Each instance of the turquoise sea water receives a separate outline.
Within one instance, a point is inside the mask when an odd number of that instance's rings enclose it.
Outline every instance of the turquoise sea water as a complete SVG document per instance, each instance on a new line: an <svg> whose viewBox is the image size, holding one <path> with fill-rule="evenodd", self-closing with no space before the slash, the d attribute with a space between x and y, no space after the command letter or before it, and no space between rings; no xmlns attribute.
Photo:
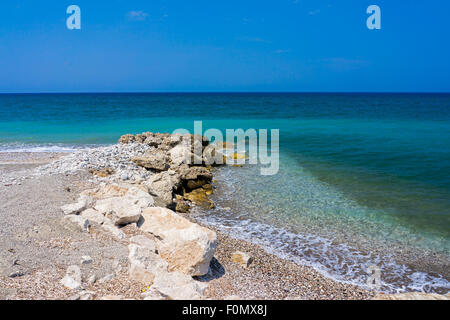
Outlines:
<svg viewBox="0 0 450 320"><path fill-rule="evenodd" d="M449 290L450 242L450 94L199 94L82 94L0 95L0 151L55 151L116 142L121 134L148 131L170 132L178 128L193 130L193 120L202 120L204 128L280 129L280 171L276 176L260 176L257 166L219 169L216 197L217 208L212 214L198 213L198 219L222 227L229 233L264 245L268 250L298 262L308 264L336 279L364 285L367 267L373 264L381 267L384 290L417 290L445 292Z"/></svg>

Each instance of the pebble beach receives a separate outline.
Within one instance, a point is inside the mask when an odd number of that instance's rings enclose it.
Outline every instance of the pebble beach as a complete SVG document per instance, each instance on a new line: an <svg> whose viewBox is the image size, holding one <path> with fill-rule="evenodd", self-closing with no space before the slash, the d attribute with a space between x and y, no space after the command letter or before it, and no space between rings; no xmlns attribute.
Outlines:
<svg viewBox="0 0 450 320"><path fill-rule="evenodd" d="M128 225L120 229L126 235L122 239L97 231L86 233L70 230L60 221L63 216L60 206L75 201L82 191L96 186L109 180L131 180L138 183L148 178L149 172L129 161L130 157L144 154L148 147L142 144L119 144L111 146L70 153L0 153L1 177L1 215L2 233L0 277L0 299L143 299L148 286L131 278L128 273L127 247L130 238L143 233L136 225ZM339 283L323 276L313 269L284 260L266 252L263 248L248 242L231 238L217 230L213 230L217 235L217 246L207 274L193 277L198 282L207 284L207 289L201 299L371 299L375 293L350 285ZM82 291L68 289L60 283L70 265L79 264L83 256L91 257L92 263L81 264L82 282L87 282ZM252 257L251 264L244 266L233 261L232 256L235 251L244 252ZM92 167L100 168L106 166L118 169L112 176L102 177L92 174ZM178 213L188 220L193 220L188 213ZM92 282L94 276L97 280Z"/></svg>

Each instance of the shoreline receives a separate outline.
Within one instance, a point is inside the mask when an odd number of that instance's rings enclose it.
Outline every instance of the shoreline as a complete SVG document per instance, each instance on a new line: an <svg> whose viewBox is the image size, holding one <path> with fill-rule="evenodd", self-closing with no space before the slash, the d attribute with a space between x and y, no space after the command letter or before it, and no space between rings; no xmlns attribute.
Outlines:
<svg viewBox="0 0 450 320"><path fill-rule="evenodd" d="M369 299L373 297L373 293L354 286L338 283L321 275L316 271L309 267L300 266L267 253L263 248L248 242L231 238L216 229L219 244L212 265L213 267L208 275L199 277L199 280L209 282L209 289L205 299L221 299L227 298L254 299ZM0 290L0 299L28 299L32 298L61 299L71 299L71 293L59 289L60 285L58 281L64 274L64 266L58 265L45 272L39 267L33 268L25 273L23 277L10 278L5 273L0 276L0 288L5 287L4 291L9 292L9 296ZM2 168L9 165L16 167L8 173L21 173L23 168L27 171L38 166L55 160L55 155L51 153L30 153L13 160L14 154L9 154L9 164L2 164ZM126 290L121 289L116 281L126 279L126 273L122 273L113 280L104 293L129 298L139 299L142 287L134 283L126 286ZM231 254L238 249L245 251L254 256L254 261L248 269L241 266L231 261ZM23 185L16 185L11 188L31 188L27 185L37 178L39 186L46 182L42 181L42 176L25 181ZM89 173L84 173L78 183L87 185L78 188L81 190L92 183L88 183ZM33 288L36 284L37 279L46 284L40 286L40 293L36 293ZM71 185L78 179L73 176L68 176L66 183ZM45 237L41 241L45 243L56 239ZM182 214L187 218L192 219L188 214ZM34 297L30 296L29 292L34 292ZM1 186L7 190L12 187ZM66 154L57 154L58 158ZM220 272L225 268L225 274ZM71 194L72 199L75 195Z"/></svg>
<svg viewBox="0 0 450 320"><path fill-rule="evenodd" d="M236 296L242 299L370 299L374 297L375 293L354 285L343 283L324 276L311 267L299 265L295 263L275 256L259 246L250 242L233 238L214 228L206 226L215 231L219 240L219 245L216 252L215 259L211 264L213 268L207 276L200 277L200 281L207 281L210 287L205 298L216 299L232 296ZM29 171L31 167L37 167L68 154L59 152L56 156L53 152L37 153L31 152L20 156L14 161L15 153L7 154L5 158L9 158L8 162L0 164L0 169L10 166L16 167L10 172L19 172L23 169ZM247 252L256 258L254 262L248 269L242 267L231 261L230 257L237 248ZM85 179L90 176L86 172L83 176L88 184L92 184L91 179ZM186 219L195 220L187 214L182 214ZM135 295L129 298L139 299L139 294ZM225 273L220 272L225 267ZM233 294L225 295L228 291ZM116 289L113 293L118 294Z"/></svg>

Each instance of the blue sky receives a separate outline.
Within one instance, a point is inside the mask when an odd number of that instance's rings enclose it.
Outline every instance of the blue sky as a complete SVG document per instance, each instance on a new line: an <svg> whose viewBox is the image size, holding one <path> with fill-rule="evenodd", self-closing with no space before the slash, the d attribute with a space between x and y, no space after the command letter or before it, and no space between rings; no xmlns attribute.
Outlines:
<svg viewBox="0 0 450 320"><path fill-rule="evenodd" d="M289 0L267 1L201 0L195 1L81 0L59 1L41 0L5 0L0 2L0 92L43 92L186 91L425 91L450 92L450 24L448 20L450 1L356 0ZM368 30L366 26L366 8L372 4L380 5L382 16L382 30ZM67 30L66 25L66 8L73 3L81 7L82 30Z"/></svg>

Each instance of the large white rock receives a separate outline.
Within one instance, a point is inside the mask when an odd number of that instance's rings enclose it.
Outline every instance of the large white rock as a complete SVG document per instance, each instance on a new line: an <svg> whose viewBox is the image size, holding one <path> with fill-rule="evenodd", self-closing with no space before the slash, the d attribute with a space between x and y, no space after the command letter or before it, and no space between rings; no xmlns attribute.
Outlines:
<svg viewBox="0 0 450 320"><path fill-rule="evenodd" d="M187 220L169 209L157 207L144 209L138 226L144 231L151 233L158 238L157 243L158 252L161 256L169 265L169 271L178 271L188 275L195 276L208 274L210 262L215 252L217 245L217 238L215 232Z"/></svg>
<svg viewBox="0 0 450 320"><path fill-rule="evenodd" d="M151 297L154 299L156 298L170 300L198 300L202 299L208 286L208 284L193 280L190 276L177 272L166 273L158 274L149 290L147 298Z"/></svg>
<svg viewBox="0 0 450 320"><path fill-rule="evenodd" d="M80 213L80 216L85 219L89 220L89 222L101 225L102 224L107 220L103 214L94 209L90 208L91 209L84 210L84 211Z"/></svg>
<svg viewBox="0 0 450 320"><path fill-rule="evenodd" d="M97 201L94 207L94 209L103 214L107 218L111 220L114 224L118 225L122 225L136 222L139 220L141 213L141 207L132 200L128 198L124 197L111 197L113 198L102 199Z"/></svg>
<svg viewBox="0 0 450 320"><path fill-rule="evenodd" d="M86 209L93 204L93 198L87 195L80 195L76 203L69 204L65 205L62 206L61 209L65 215L76 214L77 214Z"/></svg>
<svg viewBox="0 0 450 320"><path fill-rule="evenodd" d="M60 283L67 288L73 290L80 290L82 289L81 284L82 279L81 272L81 268L76 265L72 265L67 268L65 278L61 279Z"/></svg>
<svg viewBox="0 0 450 320"><path fill-rule="evenodd" d="M136 281L143 283L145 285L151 285L156 277L160 274L167 273L168 271L168 264L156 252L156 244L149 239L148 243L143 245L139 245L132 243L128 246L129 252L129 276ZM131 242L136 242L136 239Z"/></svg>
<svg viewBox="0 0 450 320"><path fill-rule="evenodd" d="M173 190L179 186L180 182L179 176L171 170L165 171L151 176L146 183L148 187L150 192L155 195L160 199L162 203L161 205L168 206L173 203Z"/></svg>

